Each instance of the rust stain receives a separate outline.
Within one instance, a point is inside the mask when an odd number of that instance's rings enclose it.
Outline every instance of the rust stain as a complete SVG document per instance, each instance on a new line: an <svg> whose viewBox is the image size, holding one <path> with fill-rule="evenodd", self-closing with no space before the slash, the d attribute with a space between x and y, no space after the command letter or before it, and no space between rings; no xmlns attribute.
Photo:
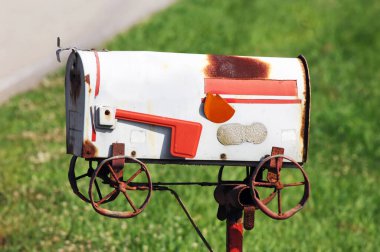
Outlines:
<svg viewBox="0 0 380 252"><path fill-rule="evenodd" d="M81 88L80 72L77 66L79 60L75 59L74 63L71 65L69 74L70 78L70 84L71 88L70 91L70 95L74 102L75 103L80 94Z"/></svg>
<svg viewBox="0 0 380 252"><path fill-rule="evenodd" d="M91 88L90 81L90 77L88 73L85 77L85 82L88 86L88 92L91 93L92 89Z"/></svg>
<svg viewBox="0 0 380 252"><path fill-rule="evenodd" d="M90 141L89 140L85 140L82 147L82 157L85 158L91 158L95 157L97 153L97 149L95 145Z"/></svg>
<svg viewBox="0 0 380 252"><path fill-rule="evenodd" d="M302 66L302 70L304 81L304 101L301 106L304 106L301 108L302 110L301 124L300 137L302 141L303 139L303 162L306 162L307 158L308 150L309 139L310 123L310 114L311 98L310 81L310 77L308 65L306 59L303 55L299 55L298 58L303 67Z"/></svg>
<svg viewBox="0 0 380 252"><path fill-rule="evenodd" d="M301 149L303 150L302 155L304 158L305 149L308 146L305 146L305 124L306 126L305 117L305 105L304 107L302 103L301 106L301 118L300 135L300 140L302 144L303 148Z"/></svg>
<svg viewBox="0 0 380 252"><path fill-rule="evenodd" d="M209 77L235 78L268 78L270 68L269 64L257 59L245 57L232 56L212 55L208 55L208 59L209 63L204 70L205 75Z"/></svg>

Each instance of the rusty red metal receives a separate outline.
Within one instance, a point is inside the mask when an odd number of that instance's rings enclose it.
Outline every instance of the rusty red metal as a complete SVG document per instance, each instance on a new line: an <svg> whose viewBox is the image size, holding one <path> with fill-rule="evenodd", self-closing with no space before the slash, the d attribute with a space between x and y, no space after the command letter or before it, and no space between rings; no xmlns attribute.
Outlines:
<svg viewBox="0 0 380 252"><path fill-rule="evenodd" d="M209 63L204 71L206 76L211 77L234 78L260 78L264 79L268 77L269 71L269 65L266 63L257 59L250 58L246 57L228 56L216 55L208 55L208 59Z"/></svg>
<svg viewBox="0 0 380 252"><path fill-rule="evenodd" d="M245 231L246 230L252 230L254 228L255 214L256 207L254 206L245 206L243 212L244 210L244 218L243 223Z"/></svg>
<svg viewBox="0 0 380 252"><path fill-rule="evenodd" d="M311 99L311 91L310 74L308 64L306 59L303 55L299 55L298 57L301 62L302 63L304 68L305 90L305 100L301 121L302 124L300 134L301 134L301 138L303 138L304 149L303 158L303 162L307 162L309 140L310 122Z"/></svg>
<svg viewBox="0 0 380 252"><path fill-rule="evenodd" d="M125 154L125 144L123 143L113 143L112 146L112 156L124 156ZM118 159L114 159L110 162L112 163L111 165L115 170L120 171L121 171L124 166L125 160L124 158L120 158Z"/></svg>
<svg viewBox="0 0 380 252"><path fill-rule="evenodd" d="M246 167L247 171L247 178L242 181L222 181L223 166L219 171L218 180L214 194L214 196L219 205L217 218L221 220L226 220L226 248L228 252L232 251L239 252L243 250L243 229L250 230L254 229L255 219L255 211L259 209L272 218L281 220L286 219L292 216L301 209L308 199L310 191L310 185L306 174L301 166L297 162L290 158L283 155L284 148L273 147L271 155L262 160L257 167ZM149 202L152 190L168 190L174 193L171 189L159 185L164 183L152 183L149 172L145 164L135 158L124 156L125 148L124 144L113 143L112 148L112 157L102 161L95 170L90 170L85 174L78 176L72 175L75 181L86 176L91 177L89 191L89 199L83 199L91 203L96 212L109 217L118 218L131 218L136 216L142 212ZM285 212L282 209L281 191L286 188L294 186L304 186L305 190L301 201L293 208ZM291 183L282 183L280 175L283 163L283 160L287 160L300 170L304 177L304 181ZM119 195L123 195L132 211L117 211L104 208L105 204L115 200ZM133 173L128 179L123 179L123 169L126 163L131 161L140 164L140 168ZM133 198L130 196L132 192L137 190L142 191L147 191L147 196L141 205L136 204ZM103 184L108 184L113 190L103 197L95 178L102 179ZM254 188L263 187L273 188L274 190L267 198L260 199L259 192ZM201 233L186 210L185 211L188 217L209 250L212 251L210 246ZM277 212L272 211L266 205L273 200L277 195ZM83 151L97 152L95 147L89 141ZM147 182L132 182L141 174L147 177ZM268 169L273 175L266 176L266 180L263 179L262 173L264 169ZM78 196L79 191L75 184L73 190ZM95 200L94 193L95 189L98 193L99 199ZM201 185L209 185L214 184L205 182ZM69 165L75 167L75 160ZM193 184L188 181L181 184ZM183 203L180 207L184 208Z"/></svg>
<svg viewBox="0 0 380 252"><path fill-rule="evenodd" d="M270 162L270 168L276 169L278 166L281 167L282 167L283 161L282 157L277 159L271 159ZM284 153L284 148L274 147L272 147L271 156L278 155L283 155Z"/></svg>
<svg viewBox="0 0 380 252"><path fill-rule="evenodd" d="M273 183L276 183L279 179L279 172L277 171L277 167L281 167L279 168L281 169L283 162L282 158L278 158L280 159L271 159L270 162L267 175L267 180ZM280 155L284 154L284 149L282 148L276 147L272 147L271 155L273 156L276 155Z"/></svg>
<svg viewBox="0 0 380 252"><path fill-rule="evenodd" d="M82 157L85 158L94 158L96 156L97 150L96 146L90 141L89 140L85 140L82 146Z"/></svg>
<svg viewBox="0 0 380 252"><path fill-rule="evenodd" d="M309 180L306 174L301 165L291 158L280 154L276 155L270 156L262 160L253 172L250 180L251 184L250 188L252 197L255 202L257 207L268 216L274 219L283 220L289 218L302 209L304 205L307 201L309 197L310 191L310 187ZM285 212L283 212L282 205L282 190L288 187L292 187L293 186L304 186L304 192L302 198L296 206ZM281 181L281 175L280 177L282 162L278 159L284 159L289 161L302 173L304 181L283 184ZM277 212L275 212L268 207L259 197L256 192L256 187L269 187L274 188L276 193L277 199ZM258 181L257 178L260 170L263 169L265 164L270 163L272 159L276 159L275 165L276 167L275 176L267 177L268 181Z"/></svg>
<svg viewBox="0 0 380 252"><path fill-rule="evenodd" d="M90 79L90 75L88 74L86 75L85 76L85 83L87 84L88 88L88 92L91 93L92 89L91 88Z"/></svg>
<svg viewBox="0 0 380 252"><path fill-rule="evenodd" d="M105 216L116 218L131 218L136 216L143 211L149 202L152 190L153 189L150 174L145 164L135 158L124 156L123 159L128 159L133 162L138 163L140 167L132 176L125 181L122 175L117 174L117 169L112 166L113 160L119 160L121 156L116 156L109 158L102 161L92 175L89 188L89 197L92 205L96 212ZM102 177L101 174L108 174L110 186L115 189L103 197L99 196L100 199L96 201L94 195L94 184L96 188L96 179L98 176ZM129 205L132 209L132 211L120 211L110 210L101 206L105 203L108 202L110 198L116 198L119 194L124 196ZM146 197L140 206L136 205L132 198L130 197L129 193L136 190L142 190L147 191ZM141 186L134 184L133 181L139 174L145 174L147 182ZM121 152L121 146L115 147L115 152ZM115 163L119 165L120 160Z"/></svg>

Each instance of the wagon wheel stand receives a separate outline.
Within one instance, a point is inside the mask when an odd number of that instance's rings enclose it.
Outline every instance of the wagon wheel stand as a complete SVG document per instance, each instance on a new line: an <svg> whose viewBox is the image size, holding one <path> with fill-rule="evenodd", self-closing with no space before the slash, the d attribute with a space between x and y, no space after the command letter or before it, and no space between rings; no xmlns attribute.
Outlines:
<svg viewBox="0 0 380 252"><path fill-rule="evenodd" d="M292 216L301 209L308 199L310 190L310 186L308 178L302 167L292 159L283 155L283 149L274 147L272 150L272 155L264 158L257 167L246 167L246 178L242 181L226 181L222 179L224 166L219 167L218 182L160 182L152 183L149 172L145 164L138 160L132 157L124 156L124 146L121 144L113 144L113 157L106 159L99 163L96 169L92 169L92 161L89 162L89 168L87 173L75 177L75 166L77 157L73 157L70 164L69 175L70 184L75 194L84 201L91 203L96 212L106 216L117 218L131 218L141 213L145 208L149 202L152 191L168 191L174 196L204 244L209 251L213 251L211 247L192 218L178 194L167 186L190 186L190 185L223 187L224 193L223 197L229 197L232 188L240 187L244 190L249 189L252 201L245 205L243 203L237 207L228 203L221 203L216 188L215 193L215 197L219 204L218 214L217 217L221 220L226 220L226 251L243 251L243 227L248 230L253 229L254 225L254 216L255 210L259 209L272 218L281 220L286 219ZM282 210L281 191L286 188L294 186L304 186L304 193L301 200L295 207L284 213ZM281 183L281 170L284 159L290 161L297 169L301 171L304 181L300 182L285 184ZM125 197L126 202L134 211L117 211L109 210L103 207L107 203L114 201L119 196ZM139 164L140 168L135 171L132 176L125 180L123 177L123 169L126 161ZM91 177L88 198L79 190L76 181L87 177ZM146 197L141 205L136 205L128 194L134 191L147 191ZM96 178L100 178L103 182L113 188L112 192L103 197L98 184ZM256 187L273 188L273 192L269 196L261 200ZM271 210L266 206L270 202L277 197L277 213ZM137 176L142 176L146 177L147 182L134 182ZM265 169L269 170L265 181L262 174ZM95 192L97 193L99 200L95 200ZM244 211L244 222L242 218Z"/></svg>

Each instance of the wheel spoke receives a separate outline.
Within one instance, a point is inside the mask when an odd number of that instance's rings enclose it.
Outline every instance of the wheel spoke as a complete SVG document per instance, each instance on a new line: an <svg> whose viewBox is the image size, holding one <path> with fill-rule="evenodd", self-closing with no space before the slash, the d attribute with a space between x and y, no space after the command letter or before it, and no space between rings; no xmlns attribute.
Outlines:
<svg viewBox="0 0 380 252"><path fill-rule="evenodd" d="M103 198L100 200L96 202L95 203L99 205L101 204L112 196L117 192L116 189L114 190L108 194Z"/></svg>
<svg viewBox="0 0 380 252"><path fill-rule="evenodd" d="M280 181L280 174L282 166L283 158L279 157L280 158L276 158L276 164L277 176L277 180Z"/></svg>
<svg viewBox="0 0 380 252"><path fill-rule="evenodd" d="M254 181L254 186L265 187L275 187L275 185L273 183L269 182L260 182Z"/></svg>
<svg viewBox="0 0 380 252"><path fill-rule="evenodd" d="M276 195L277 191L276 190L274 191L266 198L262 200L262 203L266 205L267 204L271 201L273 200L273 199Z"/></svg>
<svg viewBox="0 0 380 252"><path fill-rule="evenodd" d="M101 199L103 198L98 184L96 179L95 178L94 182L96 189L100 200Z"/></svg>
<svg viewBox="0 0 380 252"><path fill-rule="evenodd" d="M115 182L118 182L119 179L116 174L112 167L108 162L107 165L110 171L112 176L115 180Z"/></svg>
<svg viewBox="0 0 380 252"><path fill-rule="evenodd" d="M126 184L128 184L142 172L142 168L141 168L135 172L126 182Z"/></svg>
<svg viewBox="0 0 380 252"><path fill-rule="evenodd" d="M281 215L282 213L281 197L281 190L279 190L277 191L278 201L278 214Z"/></svg>
<svg viewBox="0 0 380 252"><path fill-rule="evenodd" d="M77 177L75 177L75 180L78 180L87 176L88 176L88 173L86 173Z"/></svg>
<svg viewBox="0 0 380 252"><path fill-rule="evenodd" d="M133 202L129 196L126 192L127 191L123 191L123 193L125 196L127 200L132 207L135 213L136 211L137 213L137 209Z"/></svg>
<svg viewBox="0 0 380 252"><path fill-rule="evenodd" d="M291 187L296 186L305 185L305 184L304 180L303 182L297 182L293 183L283 184L284 187Z"/></svg>
<svg viewBox="0 0 380 252"><path fill-rule="evenodd" d="M132 182L127 185L133 187L137 188L134 190L149 190L149 188L148 183L134 182Z"/></svg>

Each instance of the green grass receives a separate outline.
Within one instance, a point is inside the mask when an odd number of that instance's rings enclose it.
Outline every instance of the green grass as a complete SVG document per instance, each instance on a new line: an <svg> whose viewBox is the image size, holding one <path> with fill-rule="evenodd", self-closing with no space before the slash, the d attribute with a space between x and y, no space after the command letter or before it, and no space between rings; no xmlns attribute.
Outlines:
<svg viewBox="0 0 380 252"><path fill-rule="evenodd" d="M257 212L255 230L245 233L244 245L246 250L283 251L375 251L379 249L380 197L376 187L380 178L380 171L377 166L380 155L380 137L378 124L380 116L379 58L380 44L380 1L348 1L320 0L307 4L302 1L222 1L199 0L180 2L115 38L105 46L110 50L146 50L243 55L294 57L301 53L307 57L311 71L312 89L312 112L309 160L305 166L312 184L311 198L302 212L285 221L275 221ZM151 203L139 217L127 220L108 219L96 214L89 205L81 201L72 194L66 175L70 157L65 154L65 127L63 75L61 71L46 78L38 89L15 97L0 108L0 251L88 251L184 251L205 249L171 195L167 193L154 193ZM202 231L216 251L223 251L225 243L225 225L216 219L217 204L213 201L213 188L177 188ZM154 180L215 180L217 167L166 167L149 165Z"/></svg>

